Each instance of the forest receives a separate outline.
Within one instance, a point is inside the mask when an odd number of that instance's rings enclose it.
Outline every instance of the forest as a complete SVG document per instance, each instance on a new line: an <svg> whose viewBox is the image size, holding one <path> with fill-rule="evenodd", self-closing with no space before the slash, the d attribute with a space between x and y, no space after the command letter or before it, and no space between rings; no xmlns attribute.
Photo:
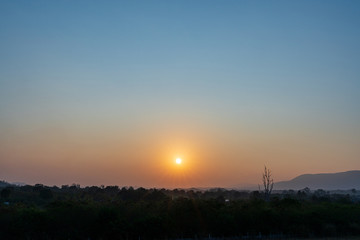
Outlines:
<svg viewBox="0 0 360 240"><path fill-rule="evenodd" d="M229 190L220 188L203 190L197 189L152 189L111 186L103 186L81 187L77 184L51 187L38 184L22 186L9 185L1 187L0 224L0 239L185 239L272 239L338 237L360 236L360 203L359 192L354 189L344 193L328 192L320 189L313 191L307 188L299 191L292 190L273 192L268 200L262 191L245 191Z"/></svg>

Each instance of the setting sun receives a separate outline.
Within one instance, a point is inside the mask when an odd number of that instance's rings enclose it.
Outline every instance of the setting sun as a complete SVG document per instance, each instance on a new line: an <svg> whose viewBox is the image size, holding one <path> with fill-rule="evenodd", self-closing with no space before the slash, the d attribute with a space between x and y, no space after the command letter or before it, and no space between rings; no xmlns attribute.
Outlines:
<svg viewBox="0 0 360 240"><path fill-rule="evenodd" d="M175 161L176 165L177 163L178 165L182 163L182 159L181 158L177 158Z"/></svg>

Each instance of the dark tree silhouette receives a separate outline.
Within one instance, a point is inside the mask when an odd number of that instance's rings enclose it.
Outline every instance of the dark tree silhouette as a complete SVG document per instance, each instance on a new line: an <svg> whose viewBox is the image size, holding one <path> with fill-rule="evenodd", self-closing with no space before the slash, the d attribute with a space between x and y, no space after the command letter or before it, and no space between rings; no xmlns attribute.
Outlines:
<svg viewBox="0 0 360 240"><path fill-rule="evenodd" d="M5 199L9 198L9 197L11 193L11 188L8 187L1 190L1 198Z"/></svg>

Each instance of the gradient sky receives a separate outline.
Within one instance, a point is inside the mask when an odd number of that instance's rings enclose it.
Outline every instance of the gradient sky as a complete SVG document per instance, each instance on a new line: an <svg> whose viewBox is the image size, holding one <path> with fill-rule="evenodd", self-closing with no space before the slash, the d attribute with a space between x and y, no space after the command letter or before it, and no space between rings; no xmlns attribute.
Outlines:
<svg viewBox="0 0 360 240"><path fill-rule="evenodd" d="M249 183L260 183L264 164L273 170L274 181L286 180L304 173L333 172L360 169L360 1L354 1L157 1L20 1L0 0L0 178L11 182L42 183L48 185L60 185L65 184L164 187L236 186ZM176 157L184 159L181 167L173 164Z"/></svg>

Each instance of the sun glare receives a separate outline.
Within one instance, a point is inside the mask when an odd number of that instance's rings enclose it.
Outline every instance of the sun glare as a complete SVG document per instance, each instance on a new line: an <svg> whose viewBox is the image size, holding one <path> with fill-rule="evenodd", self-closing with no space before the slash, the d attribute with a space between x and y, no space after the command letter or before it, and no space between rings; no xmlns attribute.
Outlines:
<svg viewBox="0 0 360 240"><path fill-rule="evenodd" d="M177 158L175 161L176 164L180 165L182 163L182 159L181 158Z"/></svg>

